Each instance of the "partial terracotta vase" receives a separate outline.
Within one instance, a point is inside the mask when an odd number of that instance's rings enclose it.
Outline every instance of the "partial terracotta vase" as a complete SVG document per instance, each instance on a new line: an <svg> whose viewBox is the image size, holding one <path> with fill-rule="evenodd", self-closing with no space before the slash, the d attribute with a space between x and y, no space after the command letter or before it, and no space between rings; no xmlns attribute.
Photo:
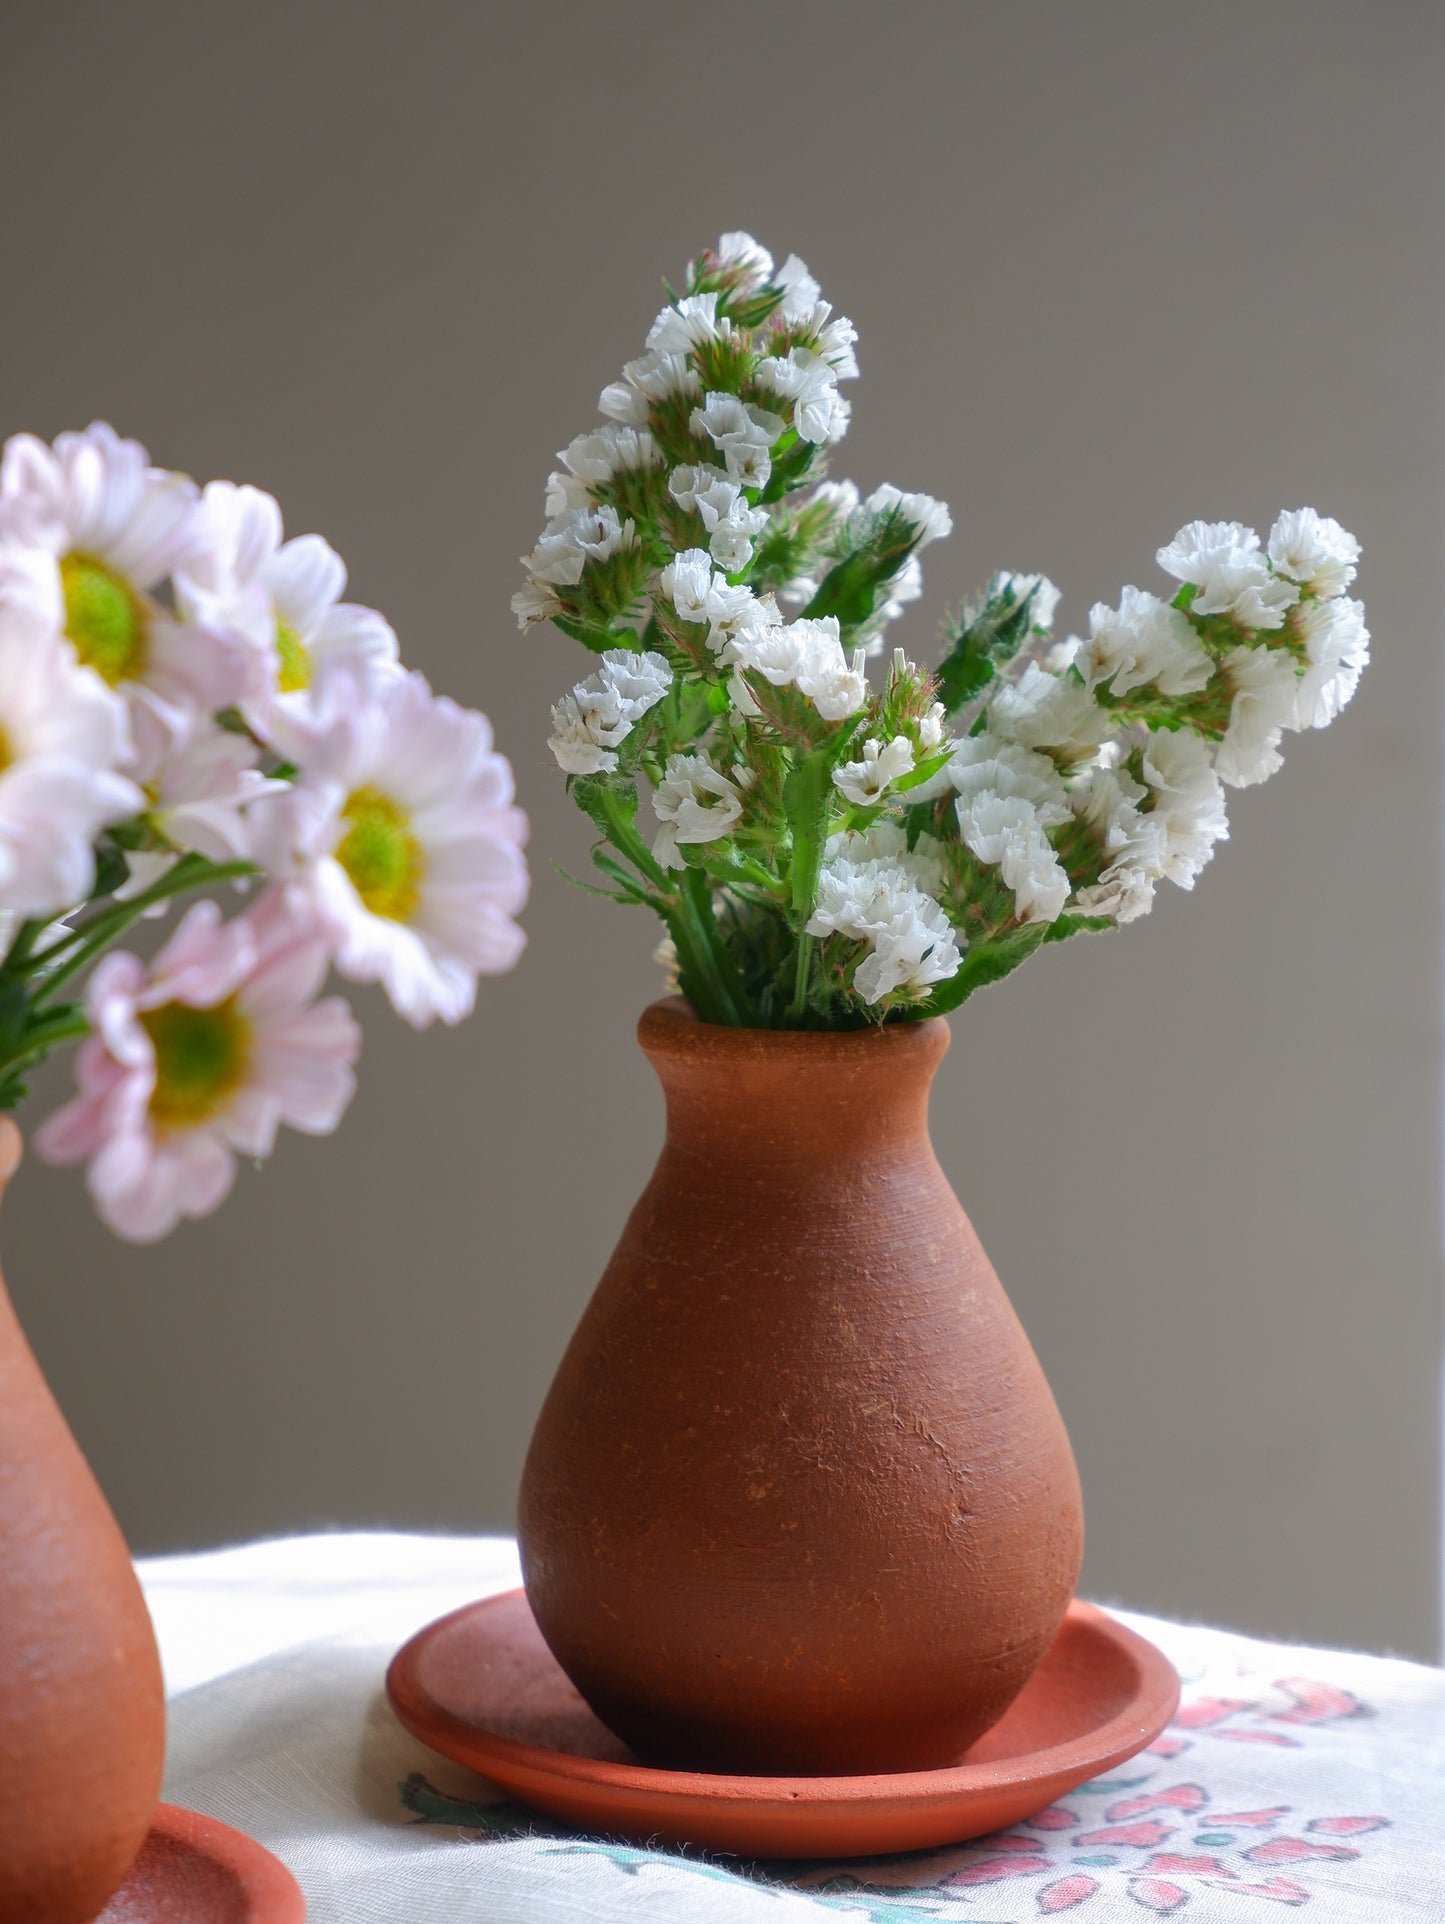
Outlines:
<svg viewBox="0 0 1445 1924"><path fill-rule="evenodd" d="M164 1703L160 1666L147 1609L122 1535L43 1378L0 1282L0 1924L91 1924L123 1881L146 1838L160 1789L164 1744ZM20 1135L10 1118L0 1118L0 1196L20 1161Z"/></svg>
<svg viewBox="0 0 1445 1924"><path fill-rule="evenodd" d="M1082 1501L1068 1438L1040 1366L932 1150L926 1122L930 1084L950 1039L942 1019L849 1033L760 1032L704 1025L675 999L646 1010L638 1036L666 1091L668 1131L660 1160L560 1366L533 1437L520 1496L520 1535L527 1594L546 1642L596 1713L646 1761L699 1770L773 1774L884 1773L949 1766L1004 1712L1048 1649L1073 1594L1082 1552Z"/></svg>

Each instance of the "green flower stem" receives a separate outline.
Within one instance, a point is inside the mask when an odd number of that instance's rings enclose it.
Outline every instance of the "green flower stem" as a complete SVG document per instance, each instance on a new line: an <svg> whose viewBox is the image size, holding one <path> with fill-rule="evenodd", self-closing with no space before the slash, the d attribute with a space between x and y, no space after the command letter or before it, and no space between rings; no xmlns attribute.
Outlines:
<svg viewBox="0 0 1445 1924"><path fill-rule="evenodd" d="M679 957L680 972L693 991L700 989L708 1006L697 1011L704 1020L725 1026L746 1027L753 1026L741 977L716 925L707 876L702 869L688 868L683 872L673 914L667 919Z"/></svg>
<svg viewBox="0 0 1445 1924"><path fill-rule="evenodd" d="M200 855L186 854L165 876L139 895L95 915L63 939L29 959L24 974L42 975L31 1000L36 1007L99 955L120 933L140 919L151 906L192 890L258 875L260 871L250 862L215 863Z"/></svg>
<svg viewBox="0 0 1445 1924"><path fill-rule="evenodd" d="M807 1009L807 996L815 938L806 934L799 936L796 960L795 981L793 997L787 1013L787 1018L790 1026L802 1024Z"/></svg>
<svg viewBox="0 0 1445 1924"><path fill-rule="evenodd" d="M601 788L597 794L600 815L609 842L649 881L662 892L665 900L664 917L678 953L680 974L702 1020L726 1026L751 1027L742 980L715 924L705 872L686 868L677 885L657 861L636 828L634 815L619 792Z"/></svg>

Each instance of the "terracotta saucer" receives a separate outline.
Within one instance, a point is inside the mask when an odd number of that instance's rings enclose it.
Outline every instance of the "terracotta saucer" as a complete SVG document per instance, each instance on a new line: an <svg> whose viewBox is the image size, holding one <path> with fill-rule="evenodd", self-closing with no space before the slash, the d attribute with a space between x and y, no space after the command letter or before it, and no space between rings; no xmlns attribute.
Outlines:
<svg viewBox="0 0 1445 1924"><path fill-rule="evenodd" d="M902 1775L815 1777L725 1776L647 1768L594 1717L544 1644L521 1589L469 1605L429 1625L402 1648L390 1666L386 1688L401 1723L428 1746L484 1775L522 1802L585 1831L760 1857L849 1857L939 1846L1009 1827L1140 1750L1161 1732L1177 1708L1180 1681L1161 1651L1093 1606L1074 1601L1050 1652L1003 1719L953 1767Z"/></svg>
<svg viewBox="0 0 1445 1924"><path fill-rule="evenodd" d="M221 1822L178 1807L159 1804L148 1837L124 1885L101 1913L95 1924L304 1924L306 1902L290 1872L257 1842Z"/></svg>

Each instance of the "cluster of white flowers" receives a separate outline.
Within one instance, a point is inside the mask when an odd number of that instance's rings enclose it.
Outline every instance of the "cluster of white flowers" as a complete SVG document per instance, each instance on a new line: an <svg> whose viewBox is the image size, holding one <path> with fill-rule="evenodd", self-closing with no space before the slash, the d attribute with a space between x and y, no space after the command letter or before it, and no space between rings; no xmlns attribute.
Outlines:
<svg viewBox="0 0 1445 1924"><path fill-rule="evenodd" d="M456 1021L472 1007L478 975L511 967L523 942L514 918L526 898L525 823L485 717L459 709L402 668L395 634L378 612L345 601L346 566L319 535L285 539L278 504L262 491L158 469L141 446L100 423L49 444L17 434L0 456L0 918L13 936L0 970L30 1012L0 1061L7 1102L19 1095L18 1073L44 1053L56 992L140 914L160 914L186 890L226 879L261 891L245 913L223 923L213 903L192 908L153 965L113 952L93 969L83 1010L92 1033L80 1055L81 1096L41 1132L41 1149L61 1160L86 1159L96 1204L121 1234L145 1240L215 1206L229 1186L235 1153L266 1155L280 1120L311 1131L333 1128L349 1096L359 1035L343 1003L315 999L331 965L355 981L379 981L409 1022Z"/></svg>
<svg viewBox="0 0 1445 1924"><path fill-rule="evenodd" d="M829 838L820 877L817 904L804 932L815 937L841 936L866 946L868 952L853 974L852 987L865 1003L873 1005L891 995L919 997L957 971L961 958L954 929L937 898L943 879L942 847L934 838L922 833L911 851L901 825L881 820L864 833L842 833Z"/></svg>
<svg viewBox="0 0 1445 1924"><path fill-rule="evenodd" d="M631 732L636 722L665 696L674 676L664 657L650 651L639 654L619 649L604 653L599 671L579 684L552 709L553 733L549 744L559 765L570 774L592 774L617 768L617 747Z"/></svg>
<svg viewBox="0 0 1445 1924"><path fill-rule="evenodd" d="M959 830L974 855L1014 890L1020 919L1053 921L1066 911L1127 922L1148 911L1162 879L1188 889L1228 831L1223 788L1258 783L1279 769L1282 732L1326 725L1351 698L1369 654L1362 604L1342 598L1355 575L1359 544L1337 523L1304 508L1278 517L1266 546L1243 524L1191 522L1158 552L1158 563L1184 585L1173 603L1131 586L1116 607L1094 606L1087 639L1072 638L1053 649L1048 669L1031 660L1016 678L997 687L987 705L987 732L962 743L944 777L959 789Z"/></svg>
<svg viewBox="0 0 1445 1924"><path fill-rule="evenodd" d="M574 440L547 484L548 526L529 555L514 609L523 628L546 616L601 655L601 666L553 708L552 752L611 849L601 864L624 901L647 901L663 915L680 984L708 1020L808 1026L949 1006L1020 962L1039 941L1144 915L1163 880L1188 889L1227 832L1224 788L1261 781L1279 766L1283 731L1327 725L1351 697L1369 652L1361 605L1348 599L1359 547L1338 524L1305 509L1281 515L1265 541L1240 523L1191 521L1157 556L1179 587L1170 600L1135 586L1091 610L1085 636L1051 639L1059 592L1043 574L999 573L947 630L948 651L936 679L895 650L881 690L869 686L868 663L922 587L921 551L952 531L949 508L929 494L827 479L824 461L849 424L839 384L857 376L856 337L796 255L781 264L749 234L732 232L689 264L683 292L655 318L643 353L599 397L607 424ZM634 829L637 783L649 791L658 827L649 847Z"/></svg>

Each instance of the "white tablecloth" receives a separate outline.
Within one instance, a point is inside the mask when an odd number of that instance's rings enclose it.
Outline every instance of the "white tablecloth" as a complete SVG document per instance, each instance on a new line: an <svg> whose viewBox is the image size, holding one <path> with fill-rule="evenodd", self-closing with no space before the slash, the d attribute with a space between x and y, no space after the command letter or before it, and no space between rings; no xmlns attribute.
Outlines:
<svg viewBox="0 0 1445 1924"><path fill-rule="evenodd" d="M483 1780L429 1752L398 1727L383 1696L384 1669L399 1642L441 1613L519 1581L515 1547L508 1540L342 1533L141 1562L166 1668L171 1713L166 1797L247 1830L286 1861L307 1893L311 1924L698 1924L916 1924L925 1919L1014 1924L1063 1913L1089 1924L1183 1913L1188 1924L1266 1924L1287 1908L1303 1912L1303 1924L1439 1924L1445 1917L1445 1673L1396 1660L1303 1649L1128 1614L1127 1619L1168 1652L1185 1681L1178 1723L1148 1751L1007 1835L928 1853L834 1865L751 1864L627 1848L569 1834L506 1803Z"/></svg>

